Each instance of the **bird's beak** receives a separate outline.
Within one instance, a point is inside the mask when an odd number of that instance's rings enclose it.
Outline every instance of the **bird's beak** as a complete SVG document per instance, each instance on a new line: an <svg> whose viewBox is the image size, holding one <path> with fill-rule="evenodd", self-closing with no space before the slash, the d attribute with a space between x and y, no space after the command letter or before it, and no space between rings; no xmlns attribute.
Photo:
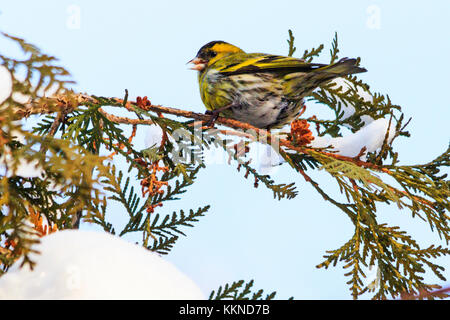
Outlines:
<svg viewBox="0 0 450 320"><path fill-rule="evenodd" d="M195 65L191 68L189 69L194 70L200 71L203 70L206 66L206 61L200 58L196 57L194 59L190 60L187 64L191 63Z"/></svg>

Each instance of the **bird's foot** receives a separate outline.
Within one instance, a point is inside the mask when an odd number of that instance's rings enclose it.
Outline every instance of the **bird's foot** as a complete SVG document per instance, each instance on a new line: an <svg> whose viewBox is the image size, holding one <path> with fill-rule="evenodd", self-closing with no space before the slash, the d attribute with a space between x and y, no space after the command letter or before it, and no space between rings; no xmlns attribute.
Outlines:
<svg viewBox="0 0 450 320"><path fill-rule="evenodd" d="M216 110L212 111L211 110L207 110L205 113L205 115L210 115L210 119L206 122L206 127L211 128L213 128L217 119L218 118L221 111L220 110Z"/></svg>
<svg viewBox="0 0 450 320"><path fill-rule="evenodd" d="M209 115L212 117L207 121L206 126L210 128L213 128L218 117L219 117L220 113L234 106L234 104L228 104L230 105L213 110L209 110L205 111L205 115Z"/></svg>

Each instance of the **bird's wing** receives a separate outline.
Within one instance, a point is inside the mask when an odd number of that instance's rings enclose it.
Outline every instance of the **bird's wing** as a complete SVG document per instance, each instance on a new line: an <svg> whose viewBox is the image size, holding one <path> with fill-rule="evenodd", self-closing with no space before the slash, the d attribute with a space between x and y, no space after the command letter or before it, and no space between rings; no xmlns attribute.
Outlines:
<svg viewBox="0 0 450 320"><path fill-rule="evenodd" d="M263 72L285 73L302 72L308 72L328 66L324 64L308 63L300 59L289 57L264 54L247 54L234 59L230 59L229 63L224 63L222 69L221 67L219 73L223 75L228 75L243 74Z"/></svg>

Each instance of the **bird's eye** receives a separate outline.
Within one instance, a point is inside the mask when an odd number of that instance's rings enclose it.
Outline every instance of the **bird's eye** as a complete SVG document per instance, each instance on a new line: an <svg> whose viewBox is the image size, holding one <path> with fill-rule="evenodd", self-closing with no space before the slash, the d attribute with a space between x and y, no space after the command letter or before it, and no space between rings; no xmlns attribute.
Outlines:
<svg viewBox="0 0 450 320"><path fill-rule="evenodd" d="M210 54L211 57L215 57L217 54L217 52L211 51Z"/></svg>

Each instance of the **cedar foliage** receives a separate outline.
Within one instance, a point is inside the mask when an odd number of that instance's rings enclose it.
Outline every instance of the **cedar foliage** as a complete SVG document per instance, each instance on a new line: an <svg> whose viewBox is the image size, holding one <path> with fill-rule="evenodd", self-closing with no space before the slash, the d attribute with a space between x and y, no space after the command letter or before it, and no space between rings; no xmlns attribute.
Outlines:
<svg viewBox="0 0 450 320"><path fill-rule="evenodd" d="M192 124L202 116L191 112L183 119L163 116L163 112L177 114L153 104L145 97L130 103L127 94L121 99L74 93L70 88L70 73L55 60L24 40L2 33L22 48L25 59L13 58L0 54L0 63L10 71L13 79L12 95L0 106L1 115L0 150L3 167L0 186L0 253L1 273L7 272L10 265L23 256L22 264L34 265L28 256L37 235L44 235L43 217L48 224L48 232L77 227L80 222L98 224L107 232L121 236L131 233L141 233L141 245L160 254L168 254L180 237L210 210L209 205L194 209L182 209L164 215L160 209L165 202L179 199L204 167L203 150L210 148L222 148L229 154L230 160L245 177L253 177L255 189L261 184L273 191L274 199L294 199L298 193L294 184L277 184L270 176L260 174L236 147L228 131L199 129ZM354 227L354 235L340 247L326 252L318 268L328 268L341 263L347 271L349 289L354 299L366 292L371 292L374 299L429 293L441 286L424 282L423 273L431 272L444 282L443 268L433 262L435 258L450 254L449 249L438 244L423 248L409 235L398 227L377 223L377 205L384 203L407 209L413 218L421 219L448 244L450 235L448 210L449 206L450 184L442 170L450 165L449 149L429 163L420 165L400 165L393 142L396 137L409 137L401 107L392 103L388 95L370 92L370 87L355 76L345 78L352 86L345 92L329 83L310 94L309 102L324 104L334 112L332 119L311 118L297 123L308 133L309 124L315 126L318 136L341 137L344 126L355 133L363 126L362 115L375 119L388 118L396 127L394 140L388 143L388 132L380 152L367 155L367 162L356 158L336 157L330 149L314 149L298 143L294 134L288 134L278 151L293 171L302 175L324 199L346 214ZM263 297L262 289L252 293L253 280L247 283L242 280L224 286L211 293L210 299L273 299L275 292ZM137 125L158 125L163 131L162 143L138 151L133 144ZM321 170L332 177L348 202L339 202L308 176L309 170ZM108 220L108 206L112 200L121 204L130 219L120 231ZM376 283L365 285L363 268L371 266L379 268ZM107 114L102 107L126 109L136 115L133 119ZM323 44L305 51L301 59L311 62L325 49ZM34 165L39 174L32 177L22 177L16 170L23 164ZM32 114L39 114L40 120L30 132L23 128L23 120ZM330 49L330 62L337 61L339 53L337 34ZM289 57L296 53L293 33L289 30ZM344 117L343 105L352 105L355 111L351 117ZM109 160L118 158L126 163L127 168L119 168ZM359 89L371 94L373 101L365 101L358 93ZM246 143L264 130L239 138ZM130 137L125 134L125 126L133 128ZM385 177L395 180L396 185L387 184ZM140 181L140 190L129 181ZM267 134L269 143L276 135Z"/></svg>

